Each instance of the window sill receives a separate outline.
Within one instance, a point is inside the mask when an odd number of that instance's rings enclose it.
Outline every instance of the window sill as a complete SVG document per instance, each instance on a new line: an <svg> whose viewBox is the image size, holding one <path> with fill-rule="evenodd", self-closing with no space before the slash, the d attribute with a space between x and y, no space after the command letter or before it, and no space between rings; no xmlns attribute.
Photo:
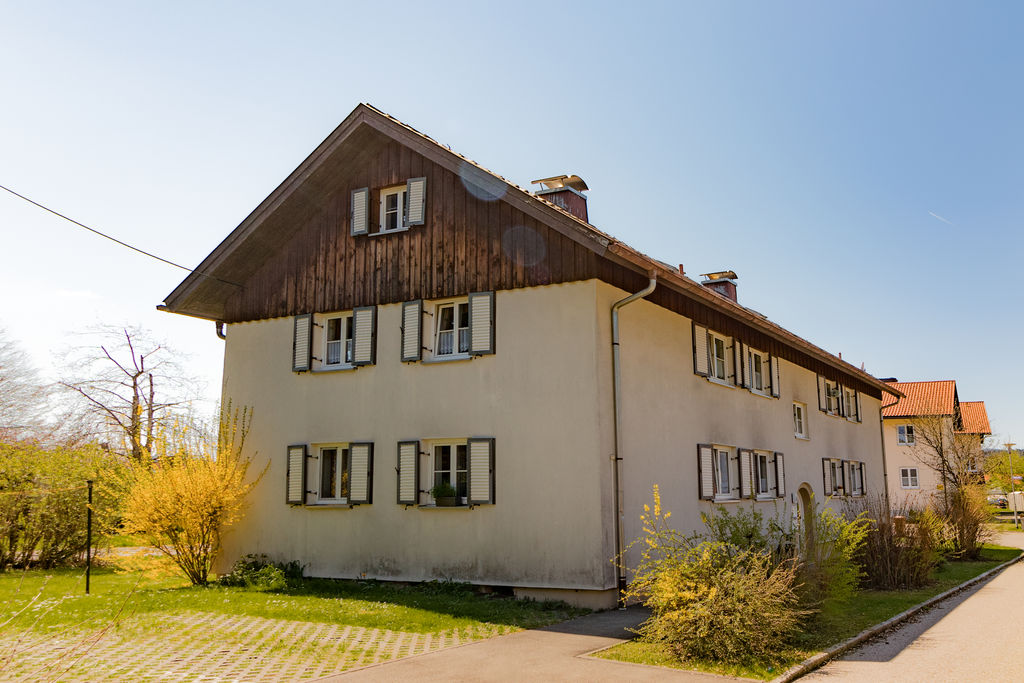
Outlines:
<svg viewBox="0 0 1024 683"><path fill-rule="evenodd" d="M421 361L422 364L426 365L447 363L452 362L473 360L474 356L467 354L453 354L448 356L434 357Z"/></svg>
<svg viewBox="0 0 1024 683"><path fill-rule="evenodd" d="M901 486L901 490L921 490L920 486L914 487L909 487Z"/></svg>
<svg viewBox="0 0 1024 683"><path fill-rule="evenodd" d="M810 441L810 437L808 435L794 434L794 438L804 441Z"/></svg>
<svg viewBox="0 0 1024 683"><path fill-rule="evenodd" d="M453 506L439 506L432 503L430 504L424 504L416 506L417 509L440 510L467 510L471 507L467 504L461 504Z"/></svg>
<svg viewBox="0 0 1024 683"><path fill-rule="evenodd" d="M340 372L353 371L358 369L358 366L348 365L342 366L331 366L325 367L312 371L312 374L324 374Z"/></svg>
<svg viewBox="0 0 1024 683"><path fill-rule="evenodd" d="M705 378L709 383L728 388L736 388L735 385L725 380L710 376L708 376Z"/></svg>
<svg viewBox="0 0 1024 683"><path fill-rule="evenodd" d="M405 226L405 227L388 230L381 230L379 227L377 232L368 232L367 235L369 237L374 237L390 235L398 233L408 232L413 226Z"/></svg>
<svg viewBox="0 0 1024 683"><path fill-rule="evenodd" d="M913 443L898 443L897 445L903 447L914 446L917 444Z"/></svg>
<svg viewBox="0 0 1024 683"><path fill-rule="evenodd" d="M760 494L755 497L755 502L768 502L775 501L780 498L776 496L771 494Z"/></svg>
<svg viewBox="0 0 1024 683"><path fill-rule="evenodd" d="M720 497L716 497L710 502L716 503L723 504L721 503L727 504L740 503L742 499L732 497L728 498Z"/></svg>
<svg viewBox="0 0 1024 683"><path fill-rule="evenodd" d="M305 505L306 508L313 509L350 509L354 506L348 503L336 502L324 502L322 503L314 503Z"/></svg>
<svg viewBox="0 0 1024 683"><path fill-rule="evenodd" d="M752 395L767 399L772 399L777 398L768 393L767 393L753 389L747 389Z"/></svg>

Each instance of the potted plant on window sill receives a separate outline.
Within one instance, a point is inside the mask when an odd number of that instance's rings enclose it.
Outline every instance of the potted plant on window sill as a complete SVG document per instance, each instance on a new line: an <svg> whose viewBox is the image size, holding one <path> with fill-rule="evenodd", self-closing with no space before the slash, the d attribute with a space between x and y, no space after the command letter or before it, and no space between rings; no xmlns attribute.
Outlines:
<svg viewBox="0 0 1024 683"><path fill-rule="evenodd" d="M441 482L433 487L430 491L430 495L434 498L436 506L441 507L455 507L458 503L457 490L446 482Z"/></svg>

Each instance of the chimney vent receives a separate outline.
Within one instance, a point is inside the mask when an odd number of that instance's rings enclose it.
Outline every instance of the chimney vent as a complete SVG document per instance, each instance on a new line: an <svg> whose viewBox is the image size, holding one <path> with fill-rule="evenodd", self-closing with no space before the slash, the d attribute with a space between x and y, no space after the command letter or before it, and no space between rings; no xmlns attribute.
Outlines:
<svg viewBox="0 0 1024 683"><path fill-rule="evenodd" d="M562 208L578 218L588 222L587 199L583 192L589 189L586 183L577 175L561 175L555 177L539 179L531 182L535 184L541 184L544 188L534 192L536 196L541 197Z"/></svg>
<svg viewBox="0 0 1024 683"><path fill-rule="evenodd" d="M720 271L719 272L709 273L700 275L705 279L701 281L702 285L724 297L738 303L737 294L737 286L736 281L738 277L734 271Z"/></svg>

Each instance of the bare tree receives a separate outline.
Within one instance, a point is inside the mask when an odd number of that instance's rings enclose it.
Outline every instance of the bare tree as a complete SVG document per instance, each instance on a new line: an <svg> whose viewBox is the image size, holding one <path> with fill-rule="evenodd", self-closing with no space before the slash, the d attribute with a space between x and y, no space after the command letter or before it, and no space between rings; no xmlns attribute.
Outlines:
<svg viewBox="0 0 1024 683"><path fill-rule="evenodd" d="M47 398L47 389L27 355L15 341L9 340L4 330L0 327L0 441L10 441L37 437L46 430Z"/></svg>
<svg viewBox="0 0 1024 683"><path fill-rule="evenodd" d="M121 441L121 451L140 462L150 451L159 426L181 414L189 413L191 399L195 397L195 382L186 376L177 362L174 353L164 345L155 341L139 328L107 328L100 328L101 342L78 348L69 355L67 365L72 369L60 384L82 400L86 411L101 425L113 431L112 438Z"/></svg>
<svg viewBox="0 0 1024 683"><path fill-rule="evenodd" d="M934 471L939 475L943 485L943 497L948 506L947 488L959 489L979 483L983 459L982 443L978 436L958 432L955 416L930 415L914 418L914 443L911 453L917 460Z"/></svg>

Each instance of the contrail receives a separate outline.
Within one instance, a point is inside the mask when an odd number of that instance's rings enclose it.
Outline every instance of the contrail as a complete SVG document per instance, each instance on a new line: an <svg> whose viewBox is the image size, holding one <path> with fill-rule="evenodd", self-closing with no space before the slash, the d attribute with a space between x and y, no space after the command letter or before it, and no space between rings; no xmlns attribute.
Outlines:
<svg viewBox="0 0 1024 683"><path fill-rule="evenodd" d="M945 218L933 212L929 211L928 210L929 215L945 223L950 225L954 225L955 224Z"/></svg>

